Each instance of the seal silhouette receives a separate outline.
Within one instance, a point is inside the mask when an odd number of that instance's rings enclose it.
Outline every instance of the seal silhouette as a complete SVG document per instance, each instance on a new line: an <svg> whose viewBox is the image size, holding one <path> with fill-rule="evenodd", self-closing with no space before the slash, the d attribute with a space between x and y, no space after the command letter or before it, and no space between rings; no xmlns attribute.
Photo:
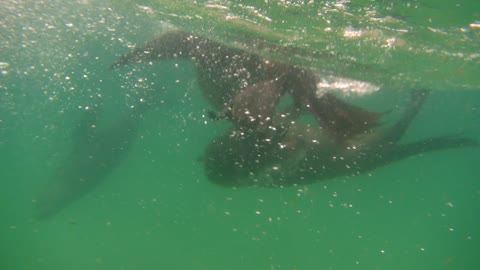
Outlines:
<svg viewBox="0 0 480 270"><path fill-rule="evenodd" d="M254 53L244 50L227 46L216 41L197 35L179 30L173 30L165 33L145 45L125 55L112 65L112 68L118 68L128 64L155 61L169 59L190 59L195 63L198 82L203 94L215 110L220 112L214 117L219 118L226 117L239 124L262 131L269 127L276 107L281 97L288 94L292 97L295 111L307 108L318 121L320 125L326 129L332 137L340 141L356 134L363 133L378 125L381 113L371 112L343 101L332 94L328 93L321 95L317 93L317 78L311 70L287 63L271 60Z"/></svg>
<svg viewBox="0 0 480 270"><path fill-rule="evenodd" d="M430 90L420 89L412 92L411 99L403 114L397 122L389 127L354 136L340 144L327 135L323 129L297 121L290 125L286 131L281 135L266 137L259 133L246 132L238 128L234 128L213 140L205 150L204 164L206 175L213 182L219 185L227 187L258 186L277 187L309 184L322 180L347 175L357 175L405 158L422 153L460 147L477 146L476 140L459 135L451 135L428 138L405 144L399 144L400 140L428 97ZM281 116L273 121L286 121Z"/></svg>

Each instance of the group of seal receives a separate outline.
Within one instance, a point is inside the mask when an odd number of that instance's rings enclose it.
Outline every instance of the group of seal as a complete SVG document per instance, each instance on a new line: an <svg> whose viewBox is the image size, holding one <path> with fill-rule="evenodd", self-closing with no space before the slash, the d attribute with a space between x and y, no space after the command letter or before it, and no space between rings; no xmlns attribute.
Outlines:
<svg viewBox="0 0 480 270"><path fill-rule="evenodd" d="M462 136L445 136L431 138L407 144L398 143L431 91L421 89L413 91L411 100L402 117L392 127L371 131L378 126L382 115L350 104L329 93L319 95L317 89L317 78L311 70L287 63L271 60L251 52L231 47L204 37L183 31L175 30L163 34L156 39L120 58L111 68L119 68L128 64L180 58L190 59L195 63L198 82L201 90L215 112L211 112L211 117L217 119L226 118L233 123L233 127L209 143L202 159L206 175L209 180L221 186L234 187L258 185L274 187L307 184L324 179L344 175L355 175L403 158L423 152L476 145L476 141ZM102 130L94 129L96 119L85 121L89 124L79 126L80 131L76 137L70 158L66 159L62 167L37 199L37 217L46 217L52 215L93 188L104 179L109 172L115 168L131 144L139 126L141 115L157 103L147 102L138 106L133 112L119 118L111 127ZM292 106L282 111L278 106L283 96L291 96ZM303 112L309 112L316 120L317 124L309 124L300 118Z"/></svg>

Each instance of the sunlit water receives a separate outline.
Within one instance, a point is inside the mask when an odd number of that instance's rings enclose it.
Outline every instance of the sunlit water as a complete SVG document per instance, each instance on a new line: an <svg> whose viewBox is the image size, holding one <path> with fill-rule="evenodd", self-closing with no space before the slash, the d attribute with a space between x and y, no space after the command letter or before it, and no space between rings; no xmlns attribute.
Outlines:
<svg viewBox="0 0 480 270"><path fill-rule="evenodd" d="M205 178L201 160L204 149L210 140L223 132L228 125L225 121L212 121L206 117L209 106L200 93L190 61L172 61L131 66L117 71L108 67L120 56L156 36L167 27L165 21L242 48L243 36L264 37L287 48L285 52L259 52L281 60L295 47L298 56L288 60L326 72L326 83L334 76L371 83L382 88L371 95L347 95L349 101L379 111L393 110L384 120L387 124L395 118L408 100L408 90L412 87L431 87L433 92L402 141L406 142L428 137L455 133L478 139L480 130L479 34L480 8L476 0L460 4L435 1L364 1L353 4L348 1L323 1L319 4L302 1L254 1L235 4L225 1L200 1L196 4L178 1L113 2L103 1L3 1L0 10L0 160L0 269L355 269L480 269L478 254L480 250L480 174L478 170L479 148L466 148L442 151L409 158L356 177L340 177L311 185L279 189L255 188L229 189L216 186ZM75 128L85 110L102 110L102 124L113 120L152 89L161 89L158 98L162 103L145 115L135 141L128 154L102 184L49 219L39 221L33 217L36 193L43 188L71 149ZM337 57L317 60L308 59L309 50L333 52Z"/></svg>

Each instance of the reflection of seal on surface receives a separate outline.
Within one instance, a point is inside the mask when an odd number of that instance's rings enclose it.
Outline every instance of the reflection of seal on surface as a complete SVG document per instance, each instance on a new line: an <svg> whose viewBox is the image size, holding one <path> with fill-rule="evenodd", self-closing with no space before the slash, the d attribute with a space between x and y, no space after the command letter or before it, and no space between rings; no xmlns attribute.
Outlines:
<svg viewBox="0 0 480 270"><path fill-rule="evenodd" d="M265 59L258 55L239 49L228 47L218 42L182 31L172 31L164 34L140 48L126 55L118 60L112 67L119 67L129 63L142 62L163 59L184 58L191 59L196 63L198 81L204 95L219 113L216 117L227 117L241 124L249 123L249 127L258 127L262 129L270 125L274 110L281 96L288 94L292 96L296 108L308 108L320 123L324 127L338 140L344 140L349 137L366 131L377 125L381 114L370 112L342 101L330 94L325 94L320 97L316 96L317 84L317 79L311 71L286 63Z"/></svg>

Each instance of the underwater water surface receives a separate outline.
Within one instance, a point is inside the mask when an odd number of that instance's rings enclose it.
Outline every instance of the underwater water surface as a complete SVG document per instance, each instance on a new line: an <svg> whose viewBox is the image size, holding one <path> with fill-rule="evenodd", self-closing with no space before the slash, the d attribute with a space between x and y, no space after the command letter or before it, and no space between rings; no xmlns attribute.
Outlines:
<svg viewBox="0 0 480 270"><path fill-rule="evenodd" d="M430 137L455 134L475 139L480 138L479 36L480 8L476 0L456 4L449 1L270 1L154 1L7 1L0 6L0 217L0 269L281 269L480 269L480 198L479 147L465 147L416 155L356 176L343 176L306 185L278 188L249 187L232 189L216 185L206 177L203 165L204 151L209 142L231 126L227 120L214 121L207 116L211 106L201 94L192 61L177 59L137 64L114 70L109 67L120 57L154 38L173 25L249 51L256 51L243 39L263 37L270 43L285 45L286 51L259 50L261 54L281 61L295 49L295 57L287 60L316 69L330 76L360 80L377 85L380 90L366 94L337 91L337 95L350 102L375 111L388 112L381 121L386 125L393 123L405 108L412 88L432 88L432 93L400 142L406 143ZM129 128L108 134L105 143L127 136L131 142L125 151L106 156L118 162L99 184L51 216L41 219L34 217L38 194L72 154L72 145L82 137L81 126L89 124L90 111L98 115L97 128L107 127L125 115L130 116L138 102L155 92L156 104L137 119L134 134ZM333 57L308 59L312 50L328 51ZM451 16L443 15L446 10L453 12Z"/></svg>

